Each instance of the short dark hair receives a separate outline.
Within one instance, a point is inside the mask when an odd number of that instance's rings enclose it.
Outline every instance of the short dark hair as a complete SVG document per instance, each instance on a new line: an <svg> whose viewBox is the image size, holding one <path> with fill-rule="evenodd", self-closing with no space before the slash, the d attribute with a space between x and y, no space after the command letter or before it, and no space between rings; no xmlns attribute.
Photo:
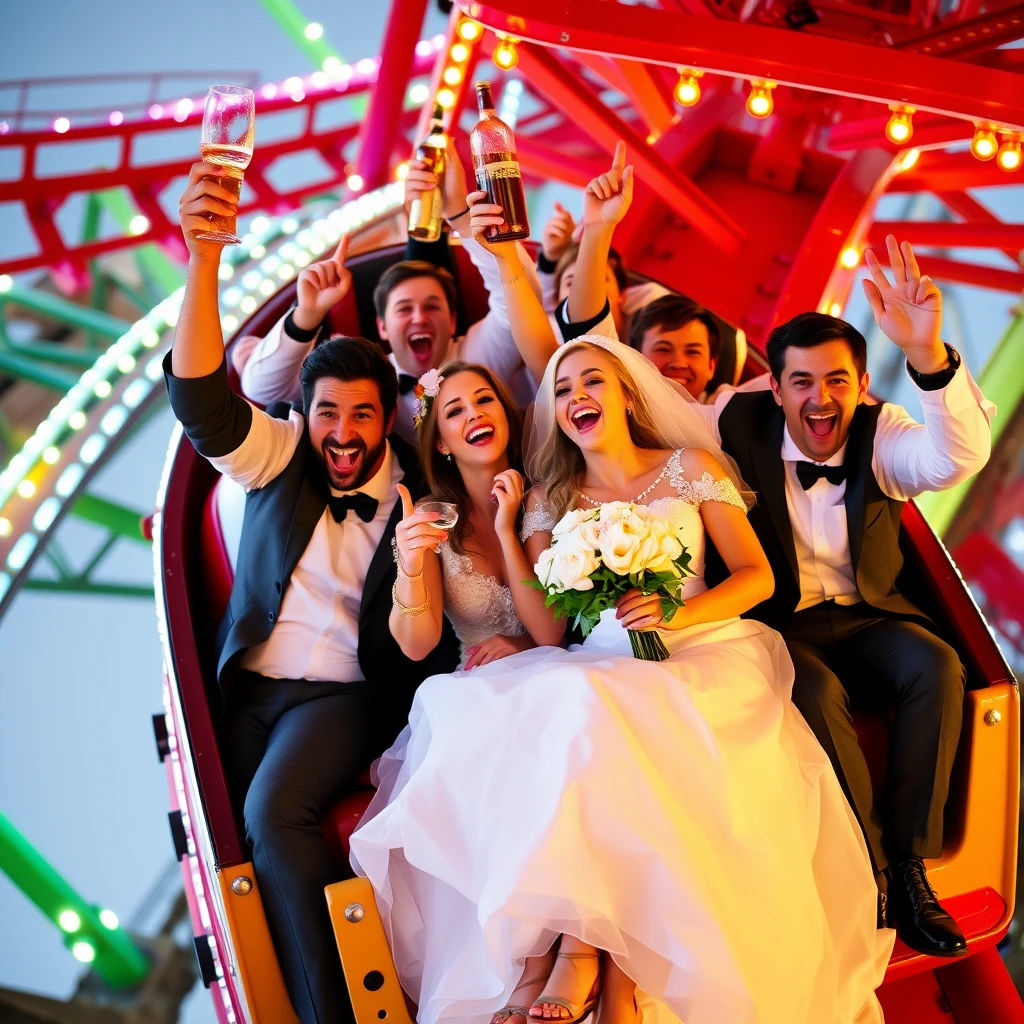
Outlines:
<svg viewBox="0 0 1024 1024"><path fill-rule="evenodd" d="M565 271L577 261L580 247L578 242L569 245L557 261L553 274L556 296L561 285L561 281ZM619 287L620 291L625 291L629 284L628 273L623 263L621 255L613 248L609 248L608 263Z"/></svg>
<svg viewBox="0 0 1024 1024"><path fill-rule="evenodd" d="M677 294L667 294L647 304L634 314L630 331L630 346L641 351L645 333L650 329L676 330L693 321L698 321L704 325L708 333L709 354L712 359L718 359L721 342L719 326L714 316L708 309L685 297Z"/></svg>
<svg viewBox="0 0 1024 1024"><path fill-rule="evenodd" d="M390 417L397 405L398 385L396 370L378 345L363 338L337 335L315 347L306 357L300 369L300 379L305 415L310 414L316 383L323 378L331 378L346 382L368 379L377 385L385 420Z"/></svg>
<svg viewBox="0 0 1024 1024"><path fill-rule="evenodd" d="M422 260L407 260L391 265L381 276L374 290L373 297L376 314L380 319L384 318L390 293L398 285L410 279L426 277L435 280L441 287L445 295L450 311L455 312L457 304L457 292L454 278L448 270Z"/></svg>
<svg viewBox="0 0 1024 1024"><path fill-rule="evenodd" d="M791 347L809 349L834 340L842 340L848 344L858 376L862 377L867 369L867 349L865 337L852 325L838 318L818 312L804 312L772 330L766 345L766 352L772 376L778 381L783 373L786 350Z"/></svg>

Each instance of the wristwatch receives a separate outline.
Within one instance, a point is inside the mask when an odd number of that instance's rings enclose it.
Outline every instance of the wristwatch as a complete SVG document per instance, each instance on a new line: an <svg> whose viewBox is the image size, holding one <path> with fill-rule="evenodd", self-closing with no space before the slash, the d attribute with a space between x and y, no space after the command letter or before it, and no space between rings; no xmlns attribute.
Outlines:
<svg viewBox="0 0 1024 1024"><path fill-rule="evenodd" d="M944 343L949 365L945 368L935 372L926 374L920 373L912 367L908 360L906 364L907 372L916 385L923 391L929 391L940 390L948 385L961 365L961 358L957 350L947 343Z"/></svg>

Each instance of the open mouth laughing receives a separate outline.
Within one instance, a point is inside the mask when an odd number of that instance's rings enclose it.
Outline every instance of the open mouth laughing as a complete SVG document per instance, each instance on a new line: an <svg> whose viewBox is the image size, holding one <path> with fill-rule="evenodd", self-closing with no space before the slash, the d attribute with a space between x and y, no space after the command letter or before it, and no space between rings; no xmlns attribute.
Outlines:
<svg viewBox="0 0 1024 1024"><path fill-rule="evenodd" d="M331 442L325 442L323 448L327 463L337 476L343 478L350 476L357 469L365 452L365 447L361 445L355 446L341 446Z"/></svg>
<svg viewBox="0 0 1024 1024"><path fill-rule="evenodd" d="M819 412L811 412L804 415L804 421L810 434L818 441L827 442L835 436L839 420L838 411L821 411Z"/></svg>
<svg viewBox="0 0 1024 1024"><path fill-rule="evenodd" d="M495 435L495 428L489 424L480 424L471 428L465 435L465 439L467 443L475 447L483 447L491 443Z"/></svg>
<svg viewBox="0 0 1024 1024"><path fill-rule="evenodd" d="M596 426L601 415L600 410L591 406L582 406L573 411L570 416L570 422L578 434L585 434L593 430Z"/></svg>
<svg viewBox="0 0 1024 1024"><path fill-rule="evenodd" d="M413 355L419 362L424 363L428 362L432 358L434 343L434 339L431 333L424 331L419 331L408 334L407 341L409 348Z"/></svg>

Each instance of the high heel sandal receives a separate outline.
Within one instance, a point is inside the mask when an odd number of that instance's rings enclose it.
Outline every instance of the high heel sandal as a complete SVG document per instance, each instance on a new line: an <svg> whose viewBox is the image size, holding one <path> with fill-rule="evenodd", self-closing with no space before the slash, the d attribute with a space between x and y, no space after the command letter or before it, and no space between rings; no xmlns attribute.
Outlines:
<svg viewBox="0 0 1024 1024"><path fill-rule="evenodd" d="M551 1024L577 1024L593 1012L599 1001L601 985L601 975L599 970L586 1001L582 1005L574 1004L561 997L543 994L536 999L530 1009L542 1009L544 1003L559 1006L568 1011L569 1017L551 1017L547 1018L529 1013L528 1020L532 1022L537 1021L551 1022ZM600 959L600 952L586 953L582 952L572 953L559 952L556 957L572 960L591 959Z"/></svg>
<svg viewBox="0 0 1024 1024"><path fill-rule="evenodd" d="M505 1024L511 1017L518 1016L523 1016L528 1022L532 1019L529 1014L529 1008L524 1006L516 1006L508 1005L497 1011L493 1014L491 1019L490 1024Z"/></svg>

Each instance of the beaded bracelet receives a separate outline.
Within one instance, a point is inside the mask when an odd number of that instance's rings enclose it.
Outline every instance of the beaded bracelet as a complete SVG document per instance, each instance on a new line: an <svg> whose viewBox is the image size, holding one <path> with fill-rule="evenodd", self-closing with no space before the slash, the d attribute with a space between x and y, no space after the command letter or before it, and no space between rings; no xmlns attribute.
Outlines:
<svg viewBox="0 0 1024 1024"><path fill-rule="evenodd" d="M393 601L395 605L403 615L413 616L421 614L429 608L430 604L430 599L429 590L425 585L425 600L420 606L411 607L403 604L397 593L397 579L392 588L392 593Z"/></svg>

